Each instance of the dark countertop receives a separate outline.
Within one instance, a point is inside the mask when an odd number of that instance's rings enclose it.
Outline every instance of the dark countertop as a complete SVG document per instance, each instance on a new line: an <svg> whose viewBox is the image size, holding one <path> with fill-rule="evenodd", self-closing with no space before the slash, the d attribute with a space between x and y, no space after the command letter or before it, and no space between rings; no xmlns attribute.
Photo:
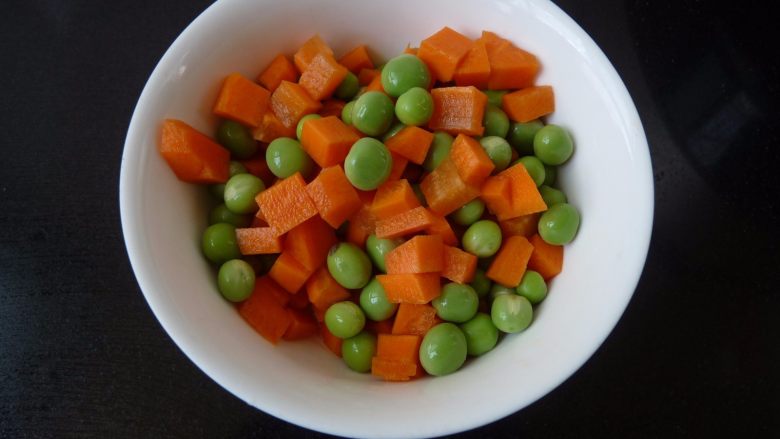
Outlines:
<svg viewBox="0 0 780 439"><path fill-rule="evenodd" d="M588 31L613 62L635 100L649 140L656 183L654 235L644 273L625 315L596 354L564 384L523 411L460 437L563 437L768 436L780 433L780 339L778 282L780 127L777 116L778 50L769 44L776 24L766 6L753 2L662 2L606 0L587 2L569 0L556 2ZM151 70L171 42L210 2L189 0L121 2L13 0L0 3L1 102L0 231L0 437L280 437L316 435L262 413L222 390L182 354L153 317L135 281L124 249L118 211L118 176L123 142L133 107Z"/></svg>

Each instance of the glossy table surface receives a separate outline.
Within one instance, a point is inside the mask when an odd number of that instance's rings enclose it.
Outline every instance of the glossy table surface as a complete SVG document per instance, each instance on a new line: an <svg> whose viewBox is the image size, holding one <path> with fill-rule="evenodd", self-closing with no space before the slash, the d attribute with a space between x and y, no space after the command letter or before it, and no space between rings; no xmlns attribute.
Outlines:
<svg viewBox="0 0 780 439"><path fill-rule="evenodd" d="M652 437L720 435L764 436L780 433L780 339L778 277L780 140L777 108L779 87L777 48L772 49L774 22L770 13L756 2L661 2L602 0L589 2L557 1L600 45L621 75L637 105L649 141L656 185L654 234L643 277L625 314L606 342L582 368L552 393L512 416L458 437ZM264 414L227 393L192 364L160 328L139 291L124 249L118 211L118 179L122 146L132 110L147 78L169 44L210 2L190 0L116 2L13 0L0 3L0 95L0 198L0 437L308 437L317 435Z"/></svg>

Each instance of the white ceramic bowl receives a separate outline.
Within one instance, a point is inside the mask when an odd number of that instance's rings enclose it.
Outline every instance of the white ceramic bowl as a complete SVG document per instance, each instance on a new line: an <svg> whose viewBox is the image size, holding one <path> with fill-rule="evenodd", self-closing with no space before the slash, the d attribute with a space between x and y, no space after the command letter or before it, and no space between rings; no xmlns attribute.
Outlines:
<svg viewBox="0 0 780 439"><path fill-rule="evenodd" d="M125 145L120 178L121 219L128 253L139 284L157 319L184 353L221 386L253 406L295 424L333 434L364 437L417 437L441 435L478 427L518 411L555 388L581 366L603 342L620 317L639 280L649 243L653 210L653 183L647 143L637 112L624 85L604 54L578 25L549 1L512 0L398 0L385 2L326 0L222 0L210 7L193 22L169 48L150 77L134 111ZM217 124L210 111L223 76L235 70L253 78L278 52L291 53L313 33L319 33L339 54L363 42L385 59L401 52L408 42L414 44L446 25L475 38L483 28L491 30L536 54L544 66L537 83L554 85L557 109L550 121L570 128L576 143L575 156L560 172L560 184L581 213L582 223L576 240L566 248L564 270L552 283L548 298L537 310L534 323L525 332L504 338L495 350L449 376L404 383L387 383L352 372L315 340L272 346L253 331L217 292L214 274L200 252L199 241L206 222L208 203L201 189L178 181L157 152L160 123L166 117L180 118L209 134Z"/></svg>

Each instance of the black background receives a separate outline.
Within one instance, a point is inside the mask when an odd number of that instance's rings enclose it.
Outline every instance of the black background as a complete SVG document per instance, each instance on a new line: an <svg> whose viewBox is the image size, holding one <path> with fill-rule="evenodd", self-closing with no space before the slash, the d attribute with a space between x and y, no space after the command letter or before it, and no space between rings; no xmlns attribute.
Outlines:
<svg viewBox="0 0 780 439"><path fill-rule="evenodd" d="M777 112L779 50L771 44L773 19L763 2L653 1L557 1L596 40L621 74L638 107L649 140L656 184L654 234L644 274L624 317L597 353L563 385L523 411L461 437L674 436L766 436L780 433L778 294L778 173L780 140ZM133 276L123 244L118 211L118 180L123 141L134 105L150 72L174 38L208 5L210 1L17 1L0 1L0 146L0 437L280 437L317 435L266 415L227 393L195 367L164 333L147 306Z"/></svg>

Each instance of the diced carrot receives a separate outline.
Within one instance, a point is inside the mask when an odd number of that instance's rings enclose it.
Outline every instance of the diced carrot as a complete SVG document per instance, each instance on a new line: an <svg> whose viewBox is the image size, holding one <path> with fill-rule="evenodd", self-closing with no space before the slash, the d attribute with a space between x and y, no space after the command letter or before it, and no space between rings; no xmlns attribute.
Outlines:
<svg viewBox="0 0 780 439"><path fill-rule="evenodd" d="M320 323L324 323L324 316L327 310L327 308L322 308L312 307L312 310L316 320Z"/></svg>
<svg viewBox="0 0 780 439"><path fill-rule="evenodd" d="M328 349L337 356L340 357L342 356L342 346L343 340L330 333L325 324L320 324L320 332L323 342Z"/></svg>
<svg viewBox="0 0 780 439"><path fill-rule="evenodd" d="M376 235L380 238L394 238L421 231L432 225L432 217L429 211L423 207L417 207L406 212L387 218L376 221Z"/></svg>
<svg viewBox="0 0 780 439"><path fill-rule="evenodd" d="M538 61L534 55L510 44L506 45L502 45L494 50L493 53L488 52L491 70L490 77L488 81L488 89L492 90L515 89L520 89L528 87L532 85L539 71L539 65Z"/></svg>
<svg viewBox="0 0 780 439"><path fill-rule="evenodd" d="M347 236L347 241L352 243L360 247L363 247L368 236L375 233L376 225L376 219L373 215L371 208L375 191L357 191L358 196L361 200L362 206L348 221Z"/></svg>
<svg viewBox="0 0 780 439"><path fill-rule="evenodd" d="M288 309L291 318L291 322L283 337L286 340L300 340L317 334L319 329L316 321L310 312L297 309Z"/></svg>
<svg viewBox="0 0 780 439"><path fill-rule="evenodd" d="M301 73L304 73L313 59L318 54L324 54L332 56L334 55L333 50L317 35L315 35L305 42L294 55L293 59L296 66Z"/></svg>
<svg viewBox="0 0 780 439"><path fill-rule="evenodd" d="M467 87L445 87L435 88L431 90L434 106L433 112L428 124L429 128L433 131L442 130L454 134L465 134L474 136L482 135L484 131L483 122L484 111L487 100L487 96L472 85Z"/></svg>
<svg viewBox="0 0 780 439"><path fill-rule="evenodd" d="M486 89L491 70L485 42L481 40L477 40L465 57L461 61L458 65L453 76L456 85L461 86L474 86L481 89Z"/></svg>
<svg viewBox="0 0 780 439"><path fill-rule="evenodd" d="M284 127L295 129L300 118L307 114L315 113L319 111L321 107L320 102L312 98L301 85L287 81L282 81L276 89L271 95L271 108L278 119Z"/></svg>
<svg viewBox="0 0 780 439"><path fill-rule="evenodd" d="M284 306L274 297L274 290L282 290L268 275L257 278L253 292L248 299L238 305L238 311L244 320L266 339L273 344L277 344L287 330L291 323L291 318ZM285 295L284 291L280 292Z"/></svg>
<svg viewBox="0 0 780 439"><path fill-rule="evenodd" d="M220 145L182 121L173 119L167 119L163 122L161 139L158 149L162 156L179 180L194 183L223 183L229 178L229 168L230 152Z"/></svg>
<svg viewBox="0 0 780 439"><path fill-rule="evenodd" d="M329 116L316 119L306 120L303 126L301 140L303 148L312 159L320 166L324 168L343 163L351 147L360 137L337 117Z"/></svg>
<svg viewBox="0 0 780 439"><path fill-rule="evenodd" d="M385 183L378 188L371 207L373 215L377 219L385 219L410 210L420 206L419 202L407 180L403 179Z"/></svg>
<svg viewBox="0 0 780 439"><path fill-rule="evenodd" d="M495 166L480 143L471 137L460 134L455 139L452 144L449 156L452 161L455 165L461 178L466 184L479 187L495 168Z"/></svg>
<svg viewBox="0 0 780 439"><path fill-rule="evenodd" d="M283 80L292 82L296 82L298 77L298 72L294 64L290 61L288 57L283 54L278 54L257 78L257 82L258 82L271 92L273 92Z"/></svg>
<svg viewBox="0 0 780 439"><path fill-rule="evenodd" d="M444 248L441 235L417 235L392 250L385 255L386 270L387 274L435 273L442 272L444 265L443 261L444 255Z"/></svg>
<svg viewBox="0 0 780 439"><path fill-rule="evenodd" d="M300 173L296 173L259 193L256 198L257 203L269 225L277 230L279 234L283 234L317 214L317 209L307 192L305 183Z"/></svg>
<svg viewBox="0 0 780 439"><path fill-rule="evenodd" d="M407 167L408 163L408 159L391 151L391 156L393 161L391 171L385 183L399 180L402 176Z"/></svg>
<svg viewBox="0 0 780 439"><path fill-rule="evenodd" d="M366 320L365 329L377 335L382 334L391 334L394 320L393 318L389 318L378 322L370 320Z"/></svg>
<svg viewBox="0 0 780 439"><path fill-rule="evenodd" d="M536 185L521 162L503 171L498 175L506 176L510 179L511 189L512 209L509 214L496 214L500 221L529 214L545 211L547 206L540 194Z"/></svg>
<svg viewBox="0 0 780 439"><path fill-rule="evenodd" d="M511 179L503 175L496 175L488 178L482 186L480 197L485 203L489 211L496 215L503 215L501 216L511 215L512 209L511 186Z"/></svg>
<svg viewBox="0 0 780 439"><path fill-rule="evenodd" d="M338 240L333 229L320 217L316 215L292 229L286 235L284 245L284 251L289 254L305 268L310 271L317 269L325 262L328 252L332 246L336 244Z"/></svg>
<svg viewBox="0 0 780 439"><path fill-rule="evenodd" d="M257 216L262 214L259 210L256 215L252 219L252 223L251 221L250 227L254 228L261 227L269 227L267 223L264 218Z"/></svg>
<svg viewBox="0 0 780 439"><path fill-rule="evenodd" d="M480 38L476 40L484 44L489 58L490 59L494 58L499 51L505 47L510 46L511 42L503 38L492 32L488 31L483 31Z"/></svg>
<svg viewBox="0 0 780 439"><path fill-rule="evenodd" d="M404 54L408 54L417 55L417 53L419 49L411 46L412 45L408 44L407 45L403 51Z"/></svg>
<svg viewBox="0 0 780 439"><path fill-rule="evenodd" d="M308 184L306 189L317 210L322 218L334 229L338 227L361 208L362 204L355 189L349 182L340 166L331 166L321 170L317 177Z"/></svg>
<svg viewBox="0 0 780 439"><path fill-rule="evenodd" d="M492 280L508 287L515 287L519 284L526 269L527 264L534 249L533 245L524 236L509 236L503 243L500 249L486 272L486 276Z"/></svg>
<svg viewBox="0 0 780 439"><path fill-rule="evenodd" d="M244 165L248 172L260 178L268 186L277 178L271 173L264 155L261 150L261 152L252 158L238 161L243 165Z"/></svg>
<svg viewBox="0 0 780 439"><path fill-rule="evenodd" d="M380 334L377 338L377 342L376 357L383 359L393 359L415 364L417 367L416 373L412 377L418 377L424 375L424 370L420 362L419 355L419 351L422 339L421 335L404 335Z"/></svg>
<svg viewBox="0 0 780 439"><path fill-rule="evenodd" d="M433 133L424 129L414 126L407 126L386 141L385 144L389 150L398 154L417 164L423 164L434 137Z"/></svg>
<svg viewBox="0 0 780 439"><path fill-rule="evenodd" d="M502 98L502 107L511 120L518 122L528 122L554 112L555 106L553 88L550 86L535 86L525 88L514 92L505 94Z"/></svg>
<svg viewBox="0 0 780 439"><path fill-rule="evenodd" d="M377 275L376 277L384 289L389 302L396 303L424 304L429 302L440 294L440 288L439 273L420 273L416 274L395 274Z"/></svg>
<svg viewBox="0 0 780 439"><path fill-rule="evenodd" d="M373 81L376 76L381 76L381 72L375 69L371 68L364 68L359 71L358 76L358 81L361 86L366 86Z"/></svg>
<svg viewBox="0 0 780 439"><path fill-rule="evenodd" d="M329 99L322 102L322 106L319 112L319 115L324 118L326 117L333 116L340 118L344 107L347 104L343 101L338 99Z"/></svg>
<svg viewBox="0 0 780 439"><path fill-rule="evenodd" d="M449 82L453 77L457 66L462 59L467 55L474 43L470 39L448 27L444 28L422 41L416 55L425 62L435 77L442 82Z"/></svg>
<svg viewBox="0 0 780 439"><path fill-rule="evenodd" d="M539 213L534 213L513 218L498 222L504 236L511 236L515 235L522 236L529 238L537 233L537 227L540 215Z"/></svg>
<svg viewBox="0 0 780 439"><path fill-rule="evenodd" d="M347 74L348 70L337 62L332 55L327 55L320 53L315 55L309 63L307 68L302 74L299 80L299 84L304 88L311 98L318 100L329 98L333 93Z"/></svg>
<svg viewBox="0 0 780 439"><path fill-rule="evenodd" d="M444 266L441 275L451 281L463 284L469 283L473 280L476 269L477 261L477 257L456 247L450 246L444 246Z"/></svg>
<svg viewBox="0 0 780 439"><path fill-rule="evenodd" d="M290 298L288 305L290 308L299 309L304 309L308 307L310 303L308 297L307 293L304 289L300 289L297 293L290 295L287 293Z"/></svg>
<svg viewBox="0 0 780 439"><path fill-rule="evenodd" d="M268 108L270 92L261 86L237 73L231 73L224 81L212 112L219 116L237 121L255 128L260 125L264 114Z"/></svg>
<svg viewBox="0 0 780 439"><path fill-rule="evenodd" d="M359 45L342 56L338 61L339 63L353 73L358 74L363 69L373 69L374 65L368 52L366 45Z"/></svg>
<svg viewBox="0 0 780 439"><path fill-rule="evenodd" d="M372 375L379 377L387 381L408 381L417 374L418 366L414 363L406 361L376 357L372 357L372 364L371 371Z"/></svg>
<svg viewBox="0 0 780 439"><path fill-rule="evenodd" d="M334 279L330 274L326 266L322 266L310 277L306 284L306 292L309 300L315 308L324 310L334 303L348 299L350 296L349 292Z"/></svg>
<svg viewBox="0 0 780 439"><path fill-rule="evenodd" d="M313 272L313 270L307 269L288 252L284 250L276 260L269 271L268 275L287 291L292 294L296 293L306 282Z"/></svg>
<svg viewBox="0 0 780 439"><path fill-rule="evenodd" d="M267 111L264 115L260 125L252 130L253 138L265 143L269 143L280 137L295 137L296 126L286 127L272 111Z"/></svg>
<svg viewBox="0 0 780 439"><path fill-rule="evenodd" d="M434 212L440 215L447 215L477 197L480 193L478 187L472 186L467 184L462 180L454 163L450 158L445 158L436 169L428 174L420 184L420 188L424 195L430 209Z"/></svg>
<svg viewBox="0 0 780 439"><path fill-rule="evenodd" d="M553 245L546 242L538 235L533 235L530 239L530 243L533 245L534 249L528 262L528 268L538 272L546 280L553 278L562 271L563 261L563 254L564 250L562 246Z"/></svg>
<svg viewBox="0 0 780 439"><path fill-rule="evenodd" d="M378 91L384 93L384 89L381 80L381 74L379 75L375 75L371 80L365 87L365 91Z"/></svg>
<svg viewBox="0 0 780 439"><path fill-rule="evenodd" d="M282 238L275 229L268 227L253 227L249 228L239 228L235 229L237 244L242 255L251 255L280 253L282 250Z"/></svg>
<svg viewBox="0 0 780 439"><path fill-rule="evenodd" d="M432 235L440 235L444 244L449 245L458 245L458 239L448 221L442 216L435 213L431 213L432 220L432 224L424 230L425 232Z"/></svg>
<svg viewBox="0 0 780 439"><path fill-rule="evenodd" d="M398 308L392 331L392 334L401 335L416 335L423 336L437 323L436 310L433 306L427 304L419 304L401 303Z"/></svg>

